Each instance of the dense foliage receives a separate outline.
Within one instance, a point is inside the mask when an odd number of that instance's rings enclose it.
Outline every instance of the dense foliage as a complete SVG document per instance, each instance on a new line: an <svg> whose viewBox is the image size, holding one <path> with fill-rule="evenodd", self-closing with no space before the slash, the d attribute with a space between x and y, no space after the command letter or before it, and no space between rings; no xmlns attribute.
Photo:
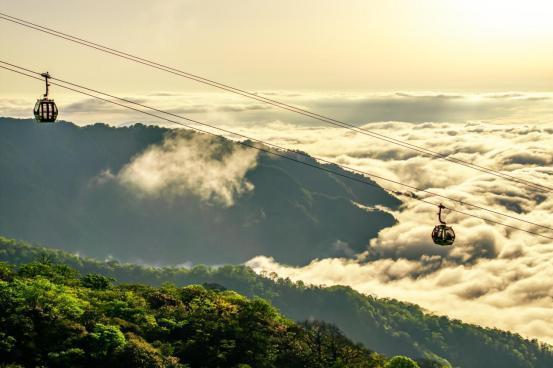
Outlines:
<svg viewBox="0 0 553 368"><path fill-rule="evenodd" d="M45 258L39 261L14 268L4 262L0 265L0 363L33 367L96 367L100 366L141 367L303 367L308 368L352 367L365 368L392 367L419 367L416 363L405 357L396 357L388 361L383 357L349 341L336 327L320 322L314 321L297 324L285 318L272 306L260 298L249 299L235 292L213 287L190 285L180 288L167 284L159 288L143 285L113 285L110 278L95 273L80 277L76 270L62 264L52 264Z"/></svg>
<svg viewBox="0 0 553 368"><path fill-rule="evenodd" d="M387 299L380 299L360 294L347 287L321 287L307 286L271 275L261 276L244 266L225 266L217 268L198 266L191 268L152 268L112 261L102 262L74 256L58 250L37 247L0 237L0 259L16 264L23 264L39 259L67 264L77 269L84 274L99 274L125 282L159 285L168 282L178 285L204 284L214 288L225 288L236 291L249 297L262 297L278 308L287 317L297 321L307 320L312 318L334 324L349 338L387 355L406 355L415 358L421 367L435 368L447 364L446 359L455 367L474 368L508 367L513 368L549 368L553 366L553 353L550 347L535 340L527 340L516 334L488 328L483 328L442 317L426 314L418 306ZM97 284L103 283L91 277L85 281L88 285Z"/></svg>

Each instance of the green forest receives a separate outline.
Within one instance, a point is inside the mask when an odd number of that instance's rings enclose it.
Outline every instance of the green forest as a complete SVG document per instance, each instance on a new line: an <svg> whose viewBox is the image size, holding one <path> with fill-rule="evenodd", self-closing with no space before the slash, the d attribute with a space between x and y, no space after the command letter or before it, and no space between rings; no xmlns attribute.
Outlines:
<svg viewBox="0 0 553 368"><path fill-rule="evenodd" d="M200 265L190 268L165 267L159 268L82 258L62 251L45 248L6 238L0 238L0 261L6 262L2 265L2 340L2 355L10 358L5 361L26 366L79 366L107 364L138 366L243 367L442 367L553 367L553 352L550 346L508 332L475 326L447 318L428 314L415 305L360 294L350 288L309 286L272 275L258 275L245 266L208 267ZM413 358L391 358L403 355Z"/></svg>
<svg viewBox="0 0 553 368"><path fill-rule="evenodd" d="M249 299L235 292L202 285L175 286L171 284L155 287L138 284L112 285L112 278L96 274L81 275L74 269L62 264L52 264L46 257L36 262L25 264L15 268L5 263L0 263L0 348L2 363L10 366L41 367L87 367L110 366L133 367L399 367L418 367L415 362L403 356L390 360L348 340L333 326L316 321L296 323L284 317L267 302L259 298Z"/></svg>

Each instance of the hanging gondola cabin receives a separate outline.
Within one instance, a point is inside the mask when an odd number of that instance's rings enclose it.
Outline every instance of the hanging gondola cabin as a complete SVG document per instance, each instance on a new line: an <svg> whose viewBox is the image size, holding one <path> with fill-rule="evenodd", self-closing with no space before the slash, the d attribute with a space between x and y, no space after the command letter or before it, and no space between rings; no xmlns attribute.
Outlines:
<svg viewBox="0 0 553 368"><path fill-rule="evenodd" d="M455 239L455 234L452 227L447 226L446 222L442 220L441 215L441 211L446 207L441 204L439 206L438 218L441 224L435 226L432 232L432 238L434 243L441 246L448 246L453 244Z"/></svg>
<svg viewBox="0 0 553 368"><path fill-rule="evenodd" d="M49 84L48 80L50 76L48 72L40 74L45 78L46 86L46 92L42 98L37 100L34 109L34 115L37 122L42 123L51 123L55 122L58 115L58 110L56 105L53 99L48 99L49 88L50 84Z"/></svg>
<svg viewBox="0 0 553 368"><path fill-rule="evenodd" d="M452 227L448 226L444 224L439 225L435 226L432 232L432 238L435 244L442 246L447 246L452 245L455 239L455 234Z"/></svg>

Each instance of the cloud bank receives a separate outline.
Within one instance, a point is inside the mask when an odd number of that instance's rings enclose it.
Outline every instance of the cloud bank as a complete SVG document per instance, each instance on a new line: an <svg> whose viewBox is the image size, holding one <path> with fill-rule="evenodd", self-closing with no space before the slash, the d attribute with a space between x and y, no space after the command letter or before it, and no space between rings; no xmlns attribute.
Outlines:
<svg viewBox="0 0 553 368"><path fill-rule="evenodd" d="M549 93L524 93L518 92L478 94L427 92L349 93L338 92L333 93L275 91L265 91L258 94L358 125L369 122L398 121L418 123L429 122L446 122L463 123L469 121L481 121L497 123L545 123L553 121L553 95ZM215 123L226 123L230 122L255 124L280 120L298 124L321 125L320 122L272 107L261 102L230 94L214 93L183 93L167 91L158 91L147 95L135 96L121 96L130 100L155 107L169 112ZM99 122L110 122L114 124L121 124L138 121L151 121L160 124L155 119L99 100L72 95L55 95L60 111L60 118L80 124ZM35 97L0 99L0 116L29 117L32 113Z"/></svg>

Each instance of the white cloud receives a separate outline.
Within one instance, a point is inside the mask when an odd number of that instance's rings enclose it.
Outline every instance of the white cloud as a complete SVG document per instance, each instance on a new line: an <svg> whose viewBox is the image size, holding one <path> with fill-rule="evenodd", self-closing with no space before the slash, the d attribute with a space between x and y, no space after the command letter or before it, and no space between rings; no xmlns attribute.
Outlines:
<svg viewBox="0 0 553 368"><path fill-rule="evenodd" d="M211 201L227 206L233 205L236 197L254 189L252 184L244 178L248 171L256 166L257 151L225 144L221 140L205 135L193 135L177 133L166 138L162 144L151 146L145 151L132 159L116 176L117 180L122 184L130 187L145 196L180 195L191 193L206 201Z"/></svg>

